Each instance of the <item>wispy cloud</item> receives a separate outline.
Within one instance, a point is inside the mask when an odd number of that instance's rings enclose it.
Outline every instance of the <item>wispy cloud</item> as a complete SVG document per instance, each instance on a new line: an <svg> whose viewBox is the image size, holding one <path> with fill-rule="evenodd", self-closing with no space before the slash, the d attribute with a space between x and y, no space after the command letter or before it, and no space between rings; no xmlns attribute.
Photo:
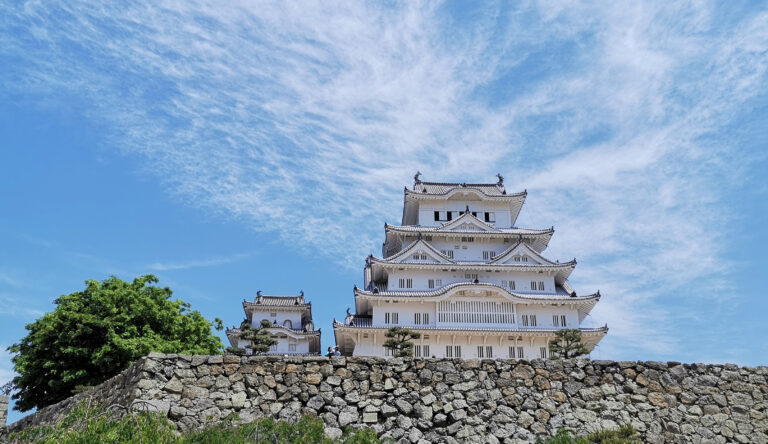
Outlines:
<svg viewBox="0 0 768 444"><path fill-rule="evenodd" d="M157 271L180 270L193 268L217 266L245 260L253 255L249 253L242 253L224 257L216 257L204 259L173 262L156 262L147 266L148 270Z"/></svg>
<svg viewBox="0 0 768 444"><path fill-rule="evenodd" d="M619 345L661 354L675 349L675 313L660 296L684 299L703 289L716 288L723 275L721 233L730 219L725 194L752 157L718 130L739 118L765 92L768 42L768 11L733 10L726 17L715 3L642 2L629 7L625 4L529 3L512 10L494 6L459 12L439 3L380 6L355 2L335 11L320 3L278 3L238 4L167 2L111 6L56 1L5 5L0 24L0 53L11 69L0 77L4 87L82 103L90 116L111 127L114 147L147 160L147 167L177 198L272 233L296 248L337 258L354 268L381 242L381 221L397 222L402 201L401 190L418 168L431 180L488 181L498 170L505 174L510 188L529 188L529 199L520 224L558 228L549 253L561 258L579 257L581 265L573 276L578 288L601 288L605 297L593 314L596 321L614 320L604 353L614 353ZM154 265L157 270L204 265L207 261Z"/></svg>

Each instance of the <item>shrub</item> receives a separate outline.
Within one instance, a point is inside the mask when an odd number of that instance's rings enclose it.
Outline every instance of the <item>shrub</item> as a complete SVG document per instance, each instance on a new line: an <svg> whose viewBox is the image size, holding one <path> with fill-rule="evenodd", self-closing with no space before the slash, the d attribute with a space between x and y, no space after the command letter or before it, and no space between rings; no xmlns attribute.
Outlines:
<svg viewBox="0 0 768 444"><path fill-rule="evenodd" d="M340 440L335 441L325 436L323 421L305 415L295 425L284 421L276 422L269 418L260 419L248 424L240 424L237 417L232 416L217 424L204 430L177 435L175 426L165 418L155 413L142 412L134 414L116 415L115 412L91 407L81 402L53 426L32 426L10 436L10 442L16 444L34 443L39 444L141 443L176 444L330 444L338 443L349 444L374 444L379 443L376 433L370 429L355 430L348 428Z"/></svg>

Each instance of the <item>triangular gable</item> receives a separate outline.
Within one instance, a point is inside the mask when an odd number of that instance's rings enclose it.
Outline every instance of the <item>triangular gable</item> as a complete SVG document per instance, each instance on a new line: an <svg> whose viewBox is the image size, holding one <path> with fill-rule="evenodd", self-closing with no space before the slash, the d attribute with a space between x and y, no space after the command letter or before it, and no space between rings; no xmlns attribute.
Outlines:
<svg viewBox="0 0 768 444"><path fill-rule="evenodd" d="M558 264L547 259L537 252L525 242L519 241L517 244L512 246L504 252L497 256L490 264L507 264L530 265L556 265ZM516 256L521 258L519 262L515 260ZM522 258L526 256L527 262Z"/></svg>
<svg viewBox="0 0 768 444"><path fill-rule="evenodd" d="M442 225L441 230L457 231L494 232L500 232L500 230L493 227L487 223L480 220L469 212L466 212L459 217Z"/></svg>
<svg viewBox="0 0 768 444"><path fill-rule="evenodd" d="M419 239L400 252L385 259L389 262L404 263L431 263L448 264L453 262L443 255L428 243L421 239ZM419 255L419 259L414 258L415 253Z"/></svg>

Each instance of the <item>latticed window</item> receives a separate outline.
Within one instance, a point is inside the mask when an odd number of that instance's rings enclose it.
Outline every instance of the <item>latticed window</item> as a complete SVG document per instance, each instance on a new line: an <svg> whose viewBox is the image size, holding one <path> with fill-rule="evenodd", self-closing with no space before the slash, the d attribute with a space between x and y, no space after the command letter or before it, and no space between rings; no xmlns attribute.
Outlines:
<svg viewBox="0 0 768 444"><path fill-rule="evenodd" d="M509 346L508 351L508 356L509 358L513 358L522 359L523 357L523 347L521 346L516 347L514 346Z"/></svg>
<svg viewBox="0 0 768 444"><path fill-rule="evenodd" d="M447 323L469 323L492 324L506 324L515 322L514 307L513 303L505 301L505 302L473 300L451 300L447 301L439 301L438 306L437 321Z"/></svg>

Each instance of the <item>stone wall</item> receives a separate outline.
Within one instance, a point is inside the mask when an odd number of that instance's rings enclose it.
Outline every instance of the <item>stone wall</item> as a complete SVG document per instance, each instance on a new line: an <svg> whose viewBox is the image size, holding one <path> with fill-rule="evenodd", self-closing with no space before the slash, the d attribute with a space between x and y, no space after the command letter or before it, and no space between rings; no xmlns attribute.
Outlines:
<svg viewBox="0 0 768 444"><path fill-rule="evenodd" d="M715 365L648 362L509 360L389 359L370 358L191 356L152 354L124 373L91 391L101 405L118 401L142 405L167 415L181 430L196 429L233 413L248 422L261 415L294 421L303 414L317 415L325 422L328 435L339 435L343 426L373 427L379 434L403 442L530 442L565 427L580 434L630 423L641 433L644 442L737 442L768 443L768 423L766 406L768 367L740 368L734 365ZM48 422L73 404L68 400L37 413L45 418L27 418L9 427L13 430L32 423Z"/></svg>
<svg viewBox="0 0 768 444"><path fill-rule="evenodd" d="M6 423L9 403L9 397L4 395L0 395L0 428L5 427Z"/></svg>

